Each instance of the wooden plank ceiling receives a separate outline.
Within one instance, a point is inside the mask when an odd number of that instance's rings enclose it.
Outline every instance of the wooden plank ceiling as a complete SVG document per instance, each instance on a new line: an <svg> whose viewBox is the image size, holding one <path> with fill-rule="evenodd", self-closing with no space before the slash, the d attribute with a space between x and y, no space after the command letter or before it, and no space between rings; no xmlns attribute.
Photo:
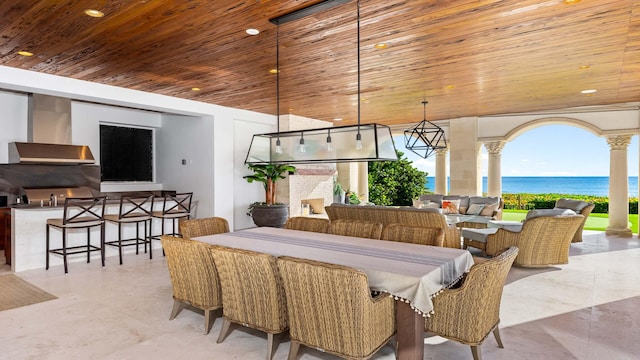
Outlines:
<svg viewBox="0 0 640 360"><path fill-rule="evenodd" d="M428 98L427 120L433 120L635 102L640 101L640 0L583 0L570 5L561 0L524 0L514 1L476 0L361 0L361 121L393 125L417 122L423 118L422 97ZM267 113L276 114L276 76L268 71L276 67L276 27L267 20L314 3L318 0L182 0L15 0L0 2L0 65L13 67ZM341 124L355 123L357 116L357 79L356 0L326 11L279 26L280 72L280 111L325 120L344 119ZM82 12L90 7L105 12L102 18L91 18ZM244 33L247 27L262 31L256 37ZM16 54L22 49L35 54L28 58ZM585 89L597 89L596 94L580 94ZM387 49L374 49L376 43L386 43Z"/></svg>

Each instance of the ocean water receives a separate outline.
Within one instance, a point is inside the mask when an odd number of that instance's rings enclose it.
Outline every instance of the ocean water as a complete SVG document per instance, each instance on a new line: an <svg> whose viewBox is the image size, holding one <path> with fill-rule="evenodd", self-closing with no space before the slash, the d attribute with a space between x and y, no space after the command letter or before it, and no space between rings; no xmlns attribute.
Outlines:
<svg viewBox="0 0 640 360"><path fill-rule="evenodd" d="M524 193L541 194L552 193L599 196L608 196L609 190L609 177L512 177L506 176L502 178L502 193ZM638 176L629 177L629 197L638 197ZM432 192L435 185L435 177L427 177L427 184L424 186ZM487 192L487 178L483 176L483 192Z"/></svg>

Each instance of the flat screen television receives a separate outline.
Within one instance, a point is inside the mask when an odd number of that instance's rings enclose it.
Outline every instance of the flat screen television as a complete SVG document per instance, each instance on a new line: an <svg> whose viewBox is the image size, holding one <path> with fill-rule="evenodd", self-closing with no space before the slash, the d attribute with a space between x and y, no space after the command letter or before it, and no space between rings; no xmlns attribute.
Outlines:
<svg viewBox="0 0 640 360"><path fill-rule="evenodd" d="M106 125L100 124L100 150L101 182L149 182L153 181L153 130L149 129Z"/></svg>

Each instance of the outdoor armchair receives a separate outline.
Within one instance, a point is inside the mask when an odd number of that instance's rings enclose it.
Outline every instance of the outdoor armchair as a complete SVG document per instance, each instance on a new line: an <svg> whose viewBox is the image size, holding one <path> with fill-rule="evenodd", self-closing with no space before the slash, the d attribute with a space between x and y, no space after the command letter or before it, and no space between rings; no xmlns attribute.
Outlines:
<svg viewBox="0 0 640 360"><path fill-rule="evenodd" d="M588 217L595 207L595 204L579 200L566 199L558 199L555 204L555 209L570 209L576 212L576 213L585 216L581 224L576 232L573 237L572 242L582 242L582 235L584 226Z"/></svg>
<svg viewBox="0 0 640 360"><path fill-rule="evenodd" d="M204 310L205 320L205 334L208 334L215 319L214 312L222 307L221 288L210 245L199 242L167 235L161 235L161 243L166 255L167 264L172 284L174 303L170 317L171 321L188 305Z"/></svg>
<svg viewBox="0 0 640 360"><path fill-rule="evenodd" d="M429 227L413 226L394 223L395 224L390 224L384 227L381 237L382 240L386 240L411 243L418 244L436 246L442 247L444 240L444 232L443 228Z"/></svg>
<svg viewBox="0 0 640 360"><path fill-rule="evenodd" d="M500 319L500 304L505 281L512 264L518 253L518 248L511 247L495 258L473 265L462 281L459 287L445 290L433 299L434 314L425 319L425 331L429 332L466 345L470 345L472 354L475 360L481 359L480 346L492 330L499 347L503 348L498 326Z"/></svg>
<svg viewBox="0 0 640 360"><path fill-rule="evenodd" d="M524 221L522 228L518 233L501 228L493 234L487 235L485 251L487 255L494 256L504 249L514 246L519 247L519 252L514 264L522 266L538 267L559 264L567 264L570 245L576 231L582 223L584 218L582 215L562 215L558 216L542 216L528 219Z"/></svg>
<svg viewBox="0 0 640 360"><path fill-rule="evenodd" d="M182 236L187 239L202 236L229 232L229 225L226 219L219 217L208 217L208 218L181 220L179 223L179 230Z"/></svg>
<svg viewBox="0 0 640 360"><path fill-rule="evenodd" d="M223 311L224 321L217 342L221 343L232 330L238 324L267 333L267 352L266 359L270 360L279 343L280 337L276 336L288 330L288 318L284 291L278 270L275 257L268 254L239 249L223 247L215 247L213 251L216 265L219 272L224 306Z"/></svg>
<svg viewBox="0 0 640 360"><path fill-rule="evenodd" d="M369 221L355 220L336 220L330 222L328 233L338 235L357 237L376 239L380 239L383 227L381 223Z"/></svg>
<svg viewBox="0 0 640 360"><path fill-rule="evenodd" d="M328 231L329 225L330 223L328 219L307 217L290 217L284 225L283 228L287 229L325 233Z"/></svg>
<svg viewBox="0 0 640 360"><path fill-rule="evenodd" d="M290 257L280 257L277 261L285 290L289 315L291 344L288 360L294 360L301 344L348 359L367 359L385 345L395 332L395 300L387 294L381 294L375 297L371 296L366 274L358 270L343 266Z"/></svg>

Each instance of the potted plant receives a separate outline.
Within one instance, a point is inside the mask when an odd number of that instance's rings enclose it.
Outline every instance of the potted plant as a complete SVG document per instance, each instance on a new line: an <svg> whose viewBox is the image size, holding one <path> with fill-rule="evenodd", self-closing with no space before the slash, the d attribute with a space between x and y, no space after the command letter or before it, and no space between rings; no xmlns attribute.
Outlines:
<svg viewBox="0 0 640 360"><path fill-rule="evenodd" d="M339 203L344 204L345 202L345 195L346 193L340 183L336 181L334 181L333 202L335 203Z"/></svg>
<svg viewBox="0 0 640 360"><path fill-rule="evenodd" d="M265 202L256 202L250 205L248 215L252 216L254 223L258 226L282 227L288 218L288 205L276 202L276 182L281 179L285 178L284 174L295 172L296 168L294 166L281 164L247 164L248 168L255 173L243 177L250 183L255 181L263 183L265 191Z"/></svg>

